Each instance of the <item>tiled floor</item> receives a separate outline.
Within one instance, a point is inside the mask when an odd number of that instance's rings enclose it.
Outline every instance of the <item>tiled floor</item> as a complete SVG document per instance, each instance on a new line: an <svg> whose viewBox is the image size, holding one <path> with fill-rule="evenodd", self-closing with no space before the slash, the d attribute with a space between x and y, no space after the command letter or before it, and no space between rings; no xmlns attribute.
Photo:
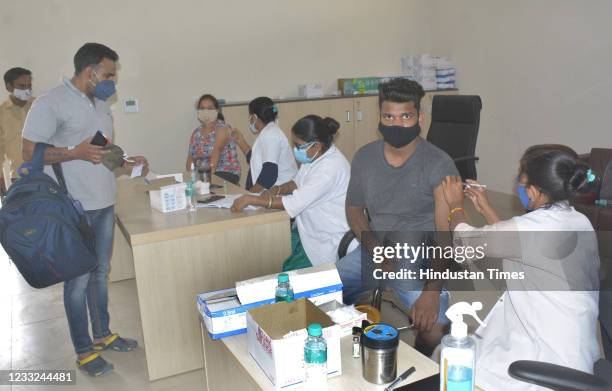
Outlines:
<svg viewBox="0 0 612 391"><path fill-rule="evenodd" d="M29 287L9 260L0 246L0 369L75 369L75 357L69 335L63 304L62 284L39 290ZM109 295L112 331L137 339L140 345L138 349L130 353L108 352L104 354L105 358L114 364L115 372L99 378L91 378L77 371L76 386L72 387L60 386L53 387L45 386L0 386L0 391L21 390L45 391L50 390L99 390L128 391L151 390L156 391L183 390L187 391L203 389L203 376L201 370L150 383L148 379L143 343L142 329L139 315L135 279L110 284Z"/></svg>

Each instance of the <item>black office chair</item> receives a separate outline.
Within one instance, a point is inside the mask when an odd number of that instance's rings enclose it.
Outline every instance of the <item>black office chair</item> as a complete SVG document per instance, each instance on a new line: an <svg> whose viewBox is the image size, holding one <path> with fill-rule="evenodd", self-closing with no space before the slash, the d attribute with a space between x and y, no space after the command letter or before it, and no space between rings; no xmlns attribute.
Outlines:
<svg viewBox="0 0 612 391"><path fill-rule="evenodd" d="M548 388L555 391L608 391L612 390L612 362L601 359L594 364L594 375L589 374L584 372L558 365L536 361L522 360L513 362L508 368L508 372L510 376L518 380L529 383Z"/></svg>
<svg viewBox="0 0 612 391"><path fill-rule="evenodd" d="M475 151L478 133L482 105L480 97L475 95L434 95L432 104L431 124L427 136L427 140L449 154L454 161L463 180L477 178L476 167L476 161L480 160L475 155Z"/></svg>

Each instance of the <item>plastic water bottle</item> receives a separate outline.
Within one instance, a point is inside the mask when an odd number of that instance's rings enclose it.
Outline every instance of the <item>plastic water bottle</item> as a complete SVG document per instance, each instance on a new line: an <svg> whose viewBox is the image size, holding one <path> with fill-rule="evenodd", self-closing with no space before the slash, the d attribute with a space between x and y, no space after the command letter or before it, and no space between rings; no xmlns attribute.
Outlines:
<svg viewBox="0 0 612 391"><path fill-rule="evenodd" d="M195 203L195 187L194 182L190 181L186 182L185 194L186 198L187 208L189 212L195 212L197 209Z"/></svg>
<svg viewBox="0 0 612 391"><path fill-rule="evenodd" d="M289 276L285 273L280 273L277 278L278 284L276 288L275 301L278 302L289 302L293 301L294 297L294 293L289 281Z"/></svg>
<svg viewBox="0 0 612 391"><path fill-rule="evenodd" d="M191 181L195 184L197 180L197 172L195 166L196 165L192 162L190 167Z"/></svg>
<svg viewBox="0 0 612 391"><path fill-rule="evenodd" d="M314 323L309 325L307 329L308 333L304 348L304 358L305 372L304 391L325 391L328 389L327 384L327 345L325 340L322 335L322 327L319 323Z"/></svg>

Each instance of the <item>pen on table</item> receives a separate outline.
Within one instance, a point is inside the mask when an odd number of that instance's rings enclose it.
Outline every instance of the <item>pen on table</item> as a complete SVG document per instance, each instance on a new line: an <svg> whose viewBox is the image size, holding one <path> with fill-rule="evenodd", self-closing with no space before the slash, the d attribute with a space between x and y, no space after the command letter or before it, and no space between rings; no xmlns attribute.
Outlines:
<svg viewBox="0 0 612 391"><path fill-rule="evenodd" d="M384 391L392 391L394 387L394 386L402 382L413 373L417 370L414 368L416 367L412 366L398 377L398 378L386 387Z"/></svg>

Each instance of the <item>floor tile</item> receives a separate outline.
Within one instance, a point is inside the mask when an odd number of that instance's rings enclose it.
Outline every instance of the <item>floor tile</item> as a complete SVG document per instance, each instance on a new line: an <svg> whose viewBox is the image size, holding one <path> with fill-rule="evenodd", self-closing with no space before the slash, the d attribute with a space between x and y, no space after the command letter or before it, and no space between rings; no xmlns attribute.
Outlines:
<svg viewBox="0 0 612 391"><path fill-rule="evenodd" d="M12 325L16 326L28 324L52 319L65 317L65 311L63 301L63 289L61 283L57 285L31 292L28 292L12 296Z"/></svg>
<svg viewBox="0 0 612 391"><path fill-rule="evenodd" d="M70 357L74 358L74 352L70 338L66 319L63 317L40 322L17 326L13 328L12 339L12 364L13 368L19 369L31 367L40 364L50 362L57 359Z"/></svg>

